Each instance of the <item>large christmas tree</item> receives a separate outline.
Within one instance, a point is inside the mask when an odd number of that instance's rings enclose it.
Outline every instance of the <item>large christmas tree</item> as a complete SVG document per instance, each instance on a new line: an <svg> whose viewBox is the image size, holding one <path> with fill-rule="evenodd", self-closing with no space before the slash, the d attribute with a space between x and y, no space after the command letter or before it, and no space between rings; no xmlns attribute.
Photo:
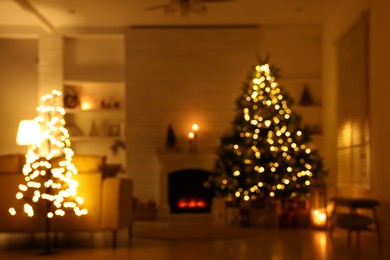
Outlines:
<svg viewBox="0 0 390 260"><path fill-rule="evenodd" d="M237 114L234 119L231 131L222 137L220 146L218 150L218 159L216 165L216 175L214 182L218 191L223 194L228 201L240 202L245 201L253 203L264 201L269 198L291 199L303 196L310 197L310 188L315 178L323 173L322 161L317 152L312 150L307 146L312 137L309 129L302 127L301 118L291 110L292 101L287 93L277 84L278 70L265 62L260 65L255 66L243 88L243 93L237 101Z"/></svg>

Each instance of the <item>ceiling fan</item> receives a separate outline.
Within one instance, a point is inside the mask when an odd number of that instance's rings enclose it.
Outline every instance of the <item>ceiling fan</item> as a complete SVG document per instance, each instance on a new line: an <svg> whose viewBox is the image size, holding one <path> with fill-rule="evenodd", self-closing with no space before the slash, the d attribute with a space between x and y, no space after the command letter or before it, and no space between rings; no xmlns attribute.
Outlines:
<svg viewBox="0 0 390 260"><path fill-rule="evenodd" d="M183 15L187 15L191 12L198 14L205 14L207 10L207 9L206 3L212 3L227 2L236 1L234 0L169 0L169 3L163 4L158 5L147 8L146 7L146 11L149 11L161 9L167 14L173 14L179 12Z"/></svg>

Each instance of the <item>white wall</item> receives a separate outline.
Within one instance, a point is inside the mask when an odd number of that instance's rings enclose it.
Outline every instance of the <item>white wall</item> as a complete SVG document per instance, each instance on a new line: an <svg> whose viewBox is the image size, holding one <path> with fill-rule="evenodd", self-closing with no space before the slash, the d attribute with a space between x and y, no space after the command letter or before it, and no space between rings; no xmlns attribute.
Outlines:
<svg viewBox="0 0 390 260"><path fill-rule="evenodd" d="M200 150L213 150L218 144L223 133L228 130L235 114L235 101L241 93L241 88L250 72L251 66L257 64L257 55L264 57L270 53L270 62L280 68L282 77L295 80L295 84L299 83L297 89L286 87L288 91L299 91L306 79L316 79L320 84L321 70L321 41L319 28L313 27L257 27L216 28L136 28L128 30L126 37L127 127L127 141L128 171L135 181L135 195L142 199L153 199L158 201L159 188L158 184L161 164L158 162L157 149L164 147L168 124L172 124L180 146L184 152L188 151L187 135L194 121L200 125L199 142Z"/></svg>
<svg viewBox="0 0 390 260"><path fill-rule="evenodd" d="M388 155L390 146L389 130L390 126L389 102L390 96L389 80L387 76L389 72L390 50L390 35L388 29L390 25L390 2L386 0L375 0L373 5L371 13L370 40L370 75L372 88L370 93L372 132L373 160L374 186L373 195L384 201L390 202L390 197L389 186L390 180Z"/></svg>
<svg viewBox="0 0 390 260"><path fill-rule="evenodd" d="M27 147L21 147L16 145L16 135L19 121L23 119L33 119L36 115L36 109L38 97L38 85L37 58L38 44L36 39L0 39L0 113L1 117L0 138L0 154L19 153L24 153Z"/></svg>
<svg viewBox="0 0 390 260"><path fill-rule="evenodd" d="M71 37L64 37L63 42L64 62L64 75L63 77L65 81L98 82L124 82L124 41L123 36L116 35L87 36L79 35Z"/></svg>

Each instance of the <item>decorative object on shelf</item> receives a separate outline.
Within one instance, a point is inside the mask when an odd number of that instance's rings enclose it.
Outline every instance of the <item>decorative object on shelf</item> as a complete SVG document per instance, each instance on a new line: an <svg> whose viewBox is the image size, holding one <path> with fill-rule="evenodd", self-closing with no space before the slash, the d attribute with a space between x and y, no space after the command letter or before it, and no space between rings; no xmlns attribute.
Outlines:
<svg viewBox="0 0 390 260"><path fill-rule="evenodd" d="M89 136L94 137L99 136L100 134L95 120L93 120L90 131Z"/></svg>
<svg viewBox="0 0 390 260"><path fill-rule="evenodd" d="M111 146L111 150L114 155L118 153L120 148L124 150L126 149L126 147L125 143L121 140L115 140L113 144Z"/></svg>
<svg viewBox="0 0 390 260"><path fill-rule="evenodd" d="M100 105L102 109L119 109L120 107L120 102L115 100L112 97L109 101L103 100L101 100Z"/></svg>
<svg viewBox="0 0 390 260"><path fill-rule="evenodd" d="M54 90L50 93L41 97L41 105L37 107L38 115L35 120L35 126L31 126L27 129L24 129L25 124L21 124L18 134L18 144L29 145L26 155L26 160L23 170L25 184L20 184L16 197L18 201L17 206L9 209L9 213L13 216L17 214L22 213L32 218L36 215L45 219L45 254L52 254L50 243L50 225L52 217L60 217L70 212L78 216L86 215L88 213L87 209L83 208L83 198L77 196L77 190L78 182L72 178L77 172L77 170L72 162L73 155L73 151L70 146L69 135L63 119L65 112L64 108L58 105L63 94L60 91ZM23 136L28 138L20 138ZM35 129L38 131L31 131Z"/></svg>
<svg viewBox="0 0 390 260"><path fill-rule="evenodd" d="M71 86L67 86L66 88L65 86L64 103L65 108L76 108L80 106L80 102L79 93L76 89L76 88Z"/></svg>
<svg viewBox="0 0 390 260"><path fill-rule="evenodd" d="M83 136L84 134L84 132L75 124L67 124L67 126L66 126L71 137L72 136Z"/></svg>
<svg viewBox="0 0 390 260"><path fill-rule="evenodd" d="M171 124L169 124L168 127L166 139L166 147L169 149L175 149L177 145L177 142L175 134L173 128Z"/></svg>
<svg viewBox="0 0 390 260"><path fill-rule="evenodd" d="M299 104L303 106L310 106L314 104L312 97L310 93L307 85L305 84L303 89L302 96L301 96Z"/></svg>

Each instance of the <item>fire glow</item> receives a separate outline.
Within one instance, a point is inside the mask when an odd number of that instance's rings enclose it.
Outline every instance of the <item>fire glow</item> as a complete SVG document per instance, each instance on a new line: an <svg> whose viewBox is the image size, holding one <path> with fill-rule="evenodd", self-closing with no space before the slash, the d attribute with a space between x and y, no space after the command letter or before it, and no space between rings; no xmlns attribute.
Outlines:
<svg viewBox="0 0 390 260"><path fill-rule="evenodd" d="M187 208L193 209L196 208L206 208L206 201L203 199L192 198L186 199L186 198L184 199L180 199L177 204L178 208L182 209Z"/></svg>

